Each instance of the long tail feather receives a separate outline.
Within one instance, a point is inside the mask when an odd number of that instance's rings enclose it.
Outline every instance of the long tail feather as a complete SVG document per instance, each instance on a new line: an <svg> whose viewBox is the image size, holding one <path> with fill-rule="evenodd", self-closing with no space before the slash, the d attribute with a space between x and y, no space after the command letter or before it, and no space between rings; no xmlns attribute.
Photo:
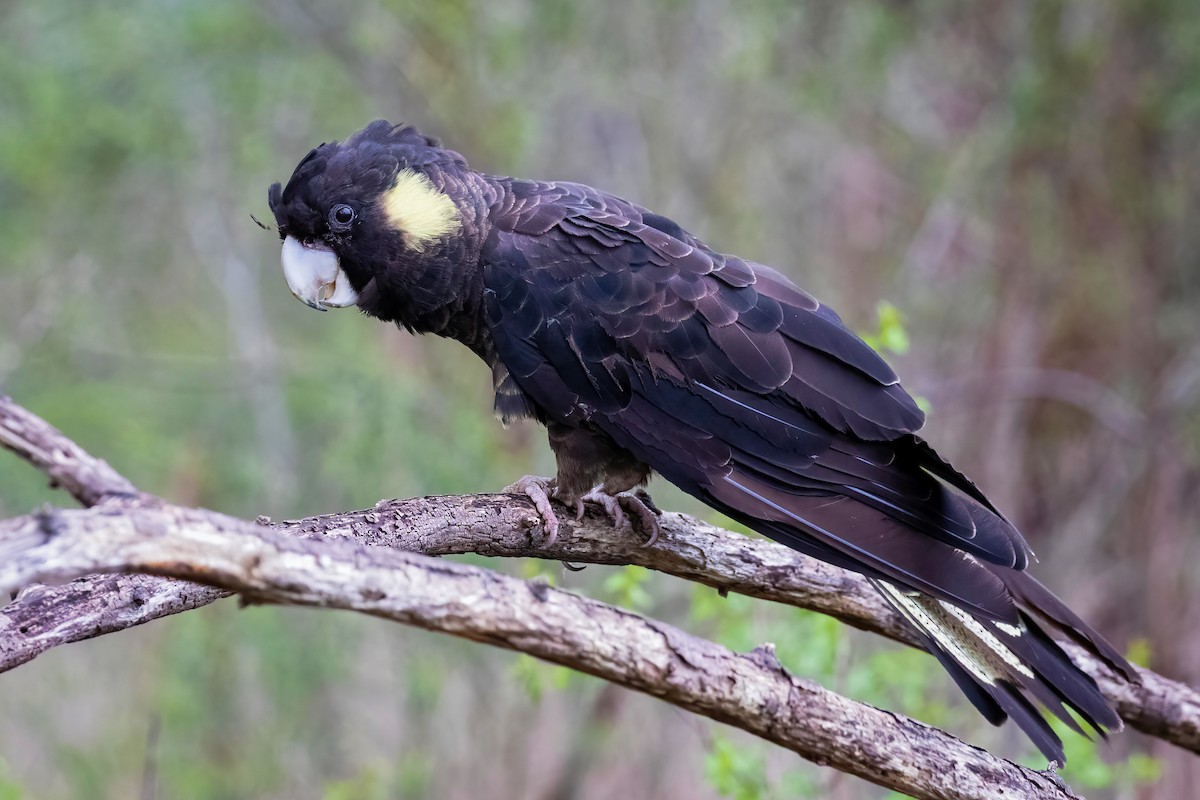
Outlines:
<svg viewBox="0 0 1200 800"><path fill-rule="evenodd" d="M1028 614L1022 613L1019 626L980 618L949 602L901 588L882 580L872 580L881 593L921 635L929 647L978 710L995 725L1011 716L1048 760L1065 763L1061 741L1030 700L1035 700L1075 731L1085 733L1067 709L1075 711L1101 737L1121 727L1121 721L1108 704L1091 677L1078 668Z"/></svg>

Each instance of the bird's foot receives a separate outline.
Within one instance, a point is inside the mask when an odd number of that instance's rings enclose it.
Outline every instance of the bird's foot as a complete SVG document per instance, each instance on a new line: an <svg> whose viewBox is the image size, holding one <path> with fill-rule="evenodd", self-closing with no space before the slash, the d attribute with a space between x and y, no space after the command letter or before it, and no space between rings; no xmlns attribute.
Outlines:
<svg viewBox="0 0 1200 800"><path fill-rule="evenodd" d="M542 520L546 538L544 546L553 545L557 538L560 524L557 516L552 508L550 500L555 495L556 487L556 479L536 476L524 476L514 483L504 488L502 493L522 494L530 498Z"/></svg>
<svg viewBox="0 0 1200 800"><path fill-rule="evenodd" d="M642 547L653 546L662 531L658 518L660 512L644 490L628 491L610 494L598 486L575 501L576 520L582 519L585 512L585 503L592 502L601 507L617 529L631 527L629 516L636 518L639 526L648 538Z"/></svg>

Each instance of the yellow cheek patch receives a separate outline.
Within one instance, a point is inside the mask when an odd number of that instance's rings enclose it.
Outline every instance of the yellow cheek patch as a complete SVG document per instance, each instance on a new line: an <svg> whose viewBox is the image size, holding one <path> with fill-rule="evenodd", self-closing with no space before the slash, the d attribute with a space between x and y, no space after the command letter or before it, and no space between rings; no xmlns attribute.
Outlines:
<svg viewBox="0 0 1200 800"><path fill-rule="evenodd" d="M392 187L382 195L381 205L389 225L404 234L410 245L417 251L422 251L428 243L456 230L461 223L458 210L453 201L444 193L438 190L425 175L410 169L400 170Z"/></svg>

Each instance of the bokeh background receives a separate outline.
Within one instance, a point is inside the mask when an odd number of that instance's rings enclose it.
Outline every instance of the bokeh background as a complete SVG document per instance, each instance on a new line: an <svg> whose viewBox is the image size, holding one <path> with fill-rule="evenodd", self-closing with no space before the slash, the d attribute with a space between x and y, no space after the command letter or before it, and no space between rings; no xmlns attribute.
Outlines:
<svg viewBox="0 0 1200 800"><path fill-rule="evenodd" d="M278 239L250 221L269 218L264 194L311 147L382 117L419 124L485 171L590 182L669 214L718 248L781 267L881 345L932 411L927 435L1018 521L1042 559L1038 574L1111 639L1169 677L1200 682L1200 450L1200 223L1200 10L1193 0L1031 0L1002 3L907 2L455 0L30 2L0 1L0 386L151 492L238 515L286 518L369 505L384 497L491 490L553 465L541 431L492 422L487 372L454 343L417 339L349 312L315 315L289 296L278 268ZM53 652L0 678L0 798L874 798L884 792L655 701L510 654L344 614L223 605ZM887 645L814 615L714 593L642 571L509 562L488 565L620 602L743 650L773 640L788 667L853 697L912 714L1030 765L1043 766L1019 734L986 726L928 656ZM1200 779L1198 759L1127 732L1099 749L1072 736L1067 778L1092 798L1188 798ZM56 496L33 470L0 452L0 515L16 515ZM692 502L658 486L660 504L698 512Z"/></svg>

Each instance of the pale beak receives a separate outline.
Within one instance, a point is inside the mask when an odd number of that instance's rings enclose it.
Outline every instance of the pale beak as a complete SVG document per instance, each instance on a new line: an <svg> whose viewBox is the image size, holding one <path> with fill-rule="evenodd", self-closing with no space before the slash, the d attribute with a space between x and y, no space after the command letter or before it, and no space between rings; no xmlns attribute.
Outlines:
<svg viewBox="0 0 1200 800"><path fill-rule="evenodd" d="M288 286L295 297L312 308L323 311L331 308L351 306L357 303L358 297L345 274L341 269L337 256L325 245L305 245L292 236L286 236L282 248L281 262Z"/></svg>

